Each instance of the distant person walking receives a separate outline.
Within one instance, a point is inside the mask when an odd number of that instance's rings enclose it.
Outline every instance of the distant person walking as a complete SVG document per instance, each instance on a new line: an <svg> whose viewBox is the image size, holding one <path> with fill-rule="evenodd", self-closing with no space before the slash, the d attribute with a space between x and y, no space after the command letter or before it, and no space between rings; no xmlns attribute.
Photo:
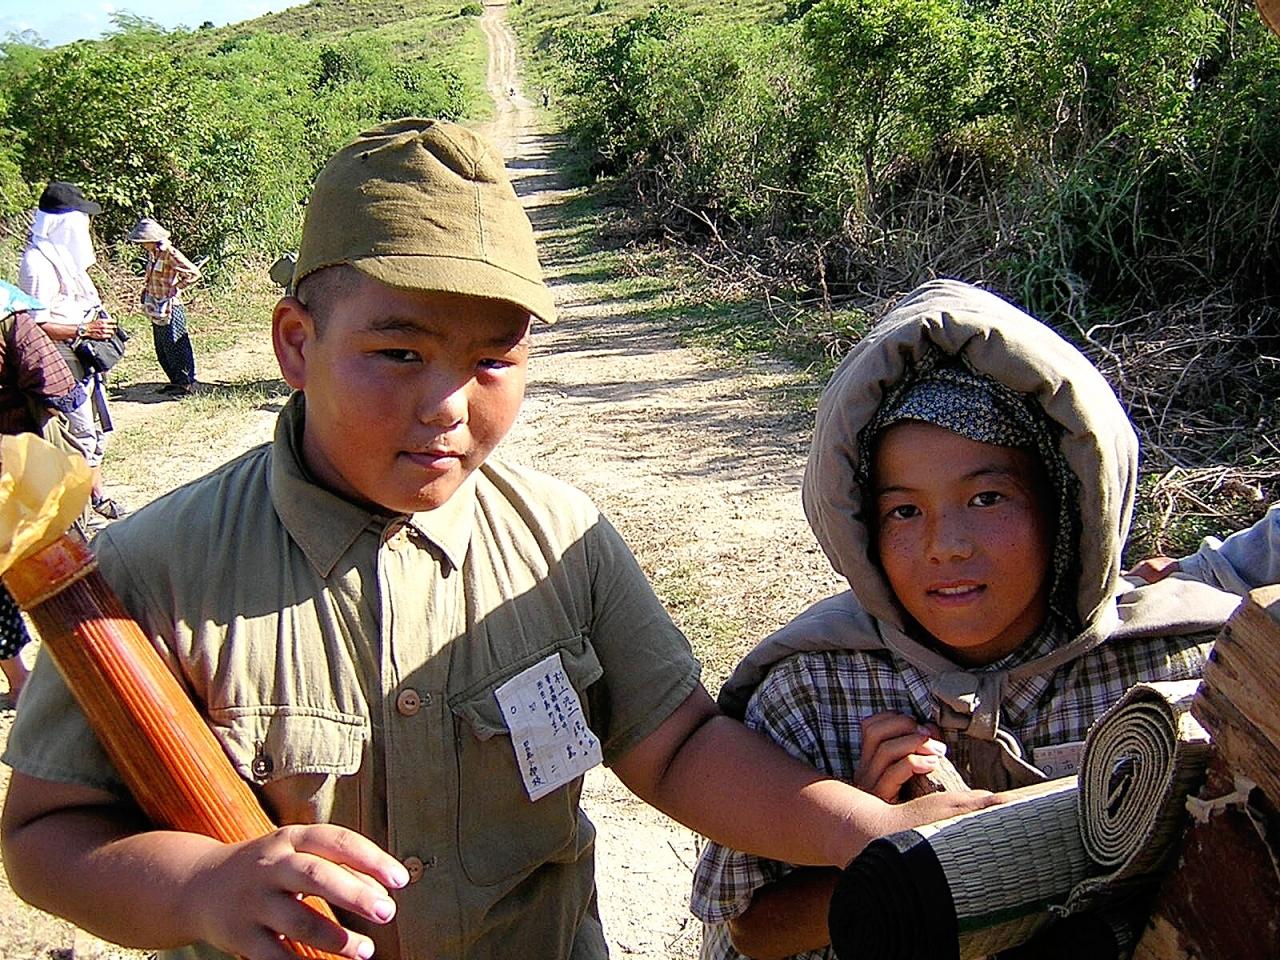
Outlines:
<svg viewBox="0 0 1280 960"><path fill-rule="evenodd" d="M153 218L141 218L126 239L141 246L147 251L147 263L141 300L144 309L151 321L156 358L170 382L160 392L182 395L194 394L196 387L195 360L187 328L185 309L180 299L182 290L198 281L201 275L199 269L170 242L170 233Z"/></svg>

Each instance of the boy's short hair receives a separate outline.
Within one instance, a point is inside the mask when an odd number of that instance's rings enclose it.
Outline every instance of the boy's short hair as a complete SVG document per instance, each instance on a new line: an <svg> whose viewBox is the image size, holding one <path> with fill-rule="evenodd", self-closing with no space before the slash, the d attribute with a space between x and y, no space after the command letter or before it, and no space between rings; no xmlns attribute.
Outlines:
<svg viewBox="0 0 1280 960"><path fill-rule="evenodd" d="M333 305L353 293L361 285L362 275L353 265L343 263L319 269L309 274L296 288L292 294L306 307L311 316L316 335L321 337Z"/></svg>
<svg viewBox="0 0 1280 960"><path fill-rule="evenodd" d="M531 225L508 179L501 156L488 143L467 128L441 121L405 117L370 129L338 151L319 174L308 206L293 281L300 290L309 275L333 265L349 264L368 277L395 288L466 295L510 302L549 324L556 320L554 301L542 278Z"/></svg>

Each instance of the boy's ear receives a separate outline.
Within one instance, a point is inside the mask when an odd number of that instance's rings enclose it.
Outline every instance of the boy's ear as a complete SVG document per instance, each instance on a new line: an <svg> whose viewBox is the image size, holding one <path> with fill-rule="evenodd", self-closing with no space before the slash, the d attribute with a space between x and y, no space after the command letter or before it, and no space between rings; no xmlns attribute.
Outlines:
<svg viewBox="0 0 1280 960"><path fill-rule="evenodd" d="M314 320L306 306L294 296L285 296L279 300L273 312L272 323L273 346L283 378L293 389L304 390L306 381L306 361L309 344L316 336Z"/></svg>

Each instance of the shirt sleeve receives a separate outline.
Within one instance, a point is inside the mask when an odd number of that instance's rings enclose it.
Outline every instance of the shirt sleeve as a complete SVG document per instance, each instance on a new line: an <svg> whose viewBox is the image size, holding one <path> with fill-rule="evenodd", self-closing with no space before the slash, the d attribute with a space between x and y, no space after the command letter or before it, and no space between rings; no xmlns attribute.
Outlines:
<svg viewBox="0 0 1280 960"><path fill-rule="evenodd" d="M1259 586L1280 582L1280 503L1271 506L1263 518L1247 529L1236 532L1223 541L1210 537L1205 539L1196 553L1179 561L1181 573L1219 588L1242 596L1250 590Z"/></svg>
<svg viewBox="0 0 1280 960"><path fill-rule="evenodd" d="M176 247L169 247L166 251L170 260L175 286L179 289L183 289L197 282L201 276L200 270L185 256Z"/></svg>
<svg viewBox="0 0 1280 960"><path fill-rule="evenodd" d="M794 757L821 769L826 768L820 733L827 725L820 718L819 693L827 685L812 673L809 656L798 654L774 666L749 701L744 719L745 726L763 733ZM690 906L695 916L707 923L724 923L741 915L750 905L756 890L781 878L796 868L792 865L744 853L710 842L703 850L694 874Z"/></svg>
<svg viewBox="0 0 1280 960"><path fill-rule="evenodd" d="M65 361L47 335L28 313L18 313L15 318L12 362L17 372L17 386L24 394L42 406L68 412L79 404L70 402L77 385Z"/></svg>
<svg viewBox="0 0 1280 960"><path fill-rule="evenodd" d="M605 762L611 764L656 729L681 705L699 683L701 668L681 630L673 623L626 543L607 520L600 517L587 534L587 554L591 584L591 612L588 636L603 668L602 680L587 689L592 702L592 716L601 718L599 733Z"/></svg>

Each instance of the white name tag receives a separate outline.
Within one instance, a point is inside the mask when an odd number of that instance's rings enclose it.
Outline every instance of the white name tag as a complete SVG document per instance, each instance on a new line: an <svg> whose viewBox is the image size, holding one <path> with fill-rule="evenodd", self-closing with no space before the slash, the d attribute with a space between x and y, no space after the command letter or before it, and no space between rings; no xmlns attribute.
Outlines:
<svg viewBox="0 0 1280 960"><path fill-rule="evenodd" d="M509 731L518 766L531 802L575 779L603 761L600 743L585 721L577 693L566 675L561 657L559 651L523 671L494 691Z"/></svg>
<svg viewBox="0 0 1280 960"><path fill-rule="evenodd" d="M1051 779L1074 775L1078 772L1085 744L1083 740L1064 744L1042 746L1033 751L1034 764Z"/></svg>

